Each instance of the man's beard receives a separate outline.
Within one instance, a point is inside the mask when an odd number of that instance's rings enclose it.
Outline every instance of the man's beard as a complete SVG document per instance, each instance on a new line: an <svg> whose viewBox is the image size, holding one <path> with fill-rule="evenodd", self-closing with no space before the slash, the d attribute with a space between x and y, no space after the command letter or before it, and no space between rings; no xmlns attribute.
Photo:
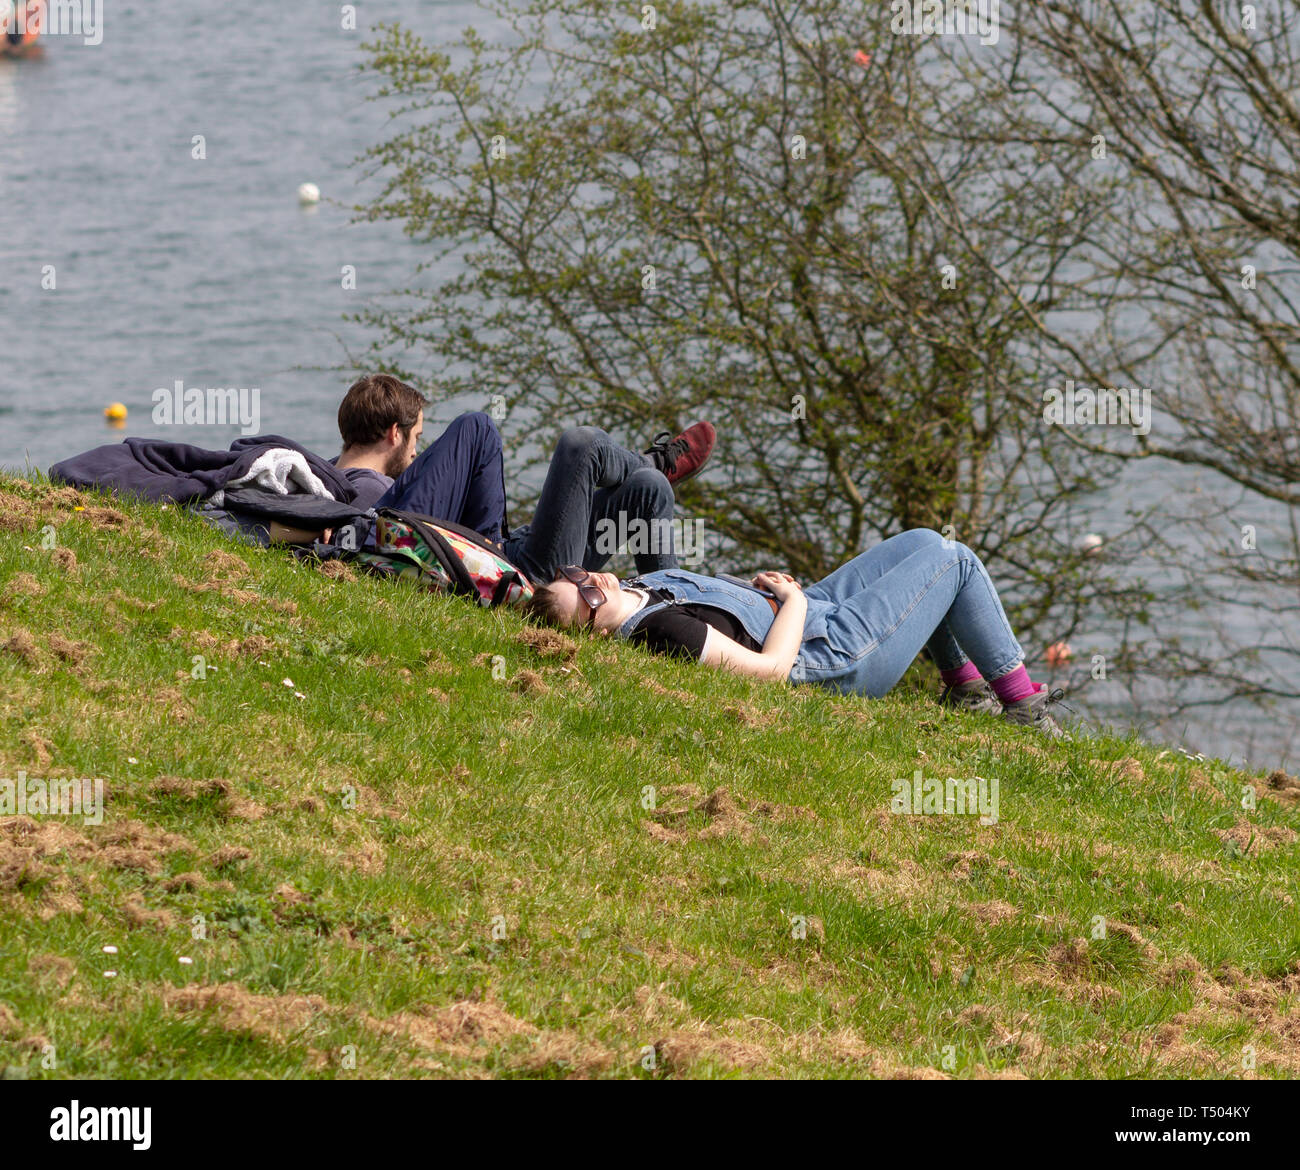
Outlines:
<svg viewBox="0 0 1300 1170"><path fill-rule="evenodd" d="M403 473L409 464L405 447L390 452L385 462L383 473L390 478L395 480Z"/></svg>

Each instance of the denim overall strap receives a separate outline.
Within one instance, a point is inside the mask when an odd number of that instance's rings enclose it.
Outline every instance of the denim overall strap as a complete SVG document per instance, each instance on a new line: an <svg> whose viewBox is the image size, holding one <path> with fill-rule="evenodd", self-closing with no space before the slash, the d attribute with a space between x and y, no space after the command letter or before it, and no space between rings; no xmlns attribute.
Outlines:
<svg viewBox="0 0 1300 1170"><path fill-rule="evenodd" d="M676 600L652 603L639 610L625 621L619 628L616 636L623 639L627 639L643 621L651 615L678 604Z"/></svg>
<svg viewBox="0 0 1300 1170"><path fill-rule="evenodd" d="M715 578L679 569L666 569L645 574L628 583L633 585L668 592L673 600L650 604L627 619L620 627L617 635L626 638L650 615L674 604L693 604L709 606L723 611L736 618L749 636L762 646L775 618L766 596L758 591Z"/></svg>

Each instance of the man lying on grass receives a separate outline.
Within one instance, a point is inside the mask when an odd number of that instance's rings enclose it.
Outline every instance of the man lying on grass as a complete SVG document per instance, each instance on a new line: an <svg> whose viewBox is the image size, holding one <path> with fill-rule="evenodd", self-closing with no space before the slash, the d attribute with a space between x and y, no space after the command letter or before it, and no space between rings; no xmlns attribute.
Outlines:
<svg viewBox="0 0 1300 1170"><path fill-rule="evenodd" d="M1063 695L1032 682L996 591L983 564L971 550L931 530L915 529L887 539L805 590L790 575L761 572L750 585L673 568L647 573L626 582L573 565L564 567L534 595L528 608L538 618L560 627L579 625L646 645L653 652L685 655L703 664L761 678L815 683L837 691L880 698L895 686L924 645L930 650L944 681L943 704L964 709L999 712L1011 723L1030 725L1054 737L1066 734L1047 709Z"/></svg>
<svg viewBox="0 0 1300 1170"><path fill-rule="evenodd" d="M368 375L351 386L338 411L344 450L334 462L358 492L355 507L390 507L460 524L501 545L505 556L533 581L549 581L561 565L575 562L596 570L610 558L598 536L607 522L619 530L643 524L648 531L668 531L675 505L674 486L697 475L711 456L716 436L711 424L700 421L675 438L664 431L644 454L619 446L601 428L581 427L566 429L556 446L532 521L511 532L507 524L502 442L492 418L481 412L462 413L418 458L414 453L423 428L424 399L415 389L388 375ZM675 567L675 550L656 546L635 554L639 573Z"/></svg>

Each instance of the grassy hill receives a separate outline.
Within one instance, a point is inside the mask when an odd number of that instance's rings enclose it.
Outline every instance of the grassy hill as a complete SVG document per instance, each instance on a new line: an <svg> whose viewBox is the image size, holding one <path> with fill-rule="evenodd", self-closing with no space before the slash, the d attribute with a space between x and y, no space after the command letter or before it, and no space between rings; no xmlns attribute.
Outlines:
<svg viewBox="0 0 1300 1170"><path fill-rule="evenodd" d="M0 478L0 776L104 778L105 818L0 815L0 1068L7 1077L1291 1076L1300 1070L1300 914L1296 902L1300 784L1284 774L1250 775L1128 739L1095 736L1060 746L992 719L949 713L917 693L869 702L750 682L601 641L530 630L519 618L231 544L175 508L139 507ZM998 780L999 818L891 813L894 780L922 776Z"/></svg>

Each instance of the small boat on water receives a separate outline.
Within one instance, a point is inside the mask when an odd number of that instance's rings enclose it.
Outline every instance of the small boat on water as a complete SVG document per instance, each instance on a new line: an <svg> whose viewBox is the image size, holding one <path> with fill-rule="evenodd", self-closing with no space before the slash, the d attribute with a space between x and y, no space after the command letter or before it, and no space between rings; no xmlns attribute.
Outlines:
<svg viewBox="0 0 1300 1170"><path fill-rule="evenodd" d="M45 26L47 15L47 0L0 0L0 56L22 56L37 48L36 43Z"/></svg>

